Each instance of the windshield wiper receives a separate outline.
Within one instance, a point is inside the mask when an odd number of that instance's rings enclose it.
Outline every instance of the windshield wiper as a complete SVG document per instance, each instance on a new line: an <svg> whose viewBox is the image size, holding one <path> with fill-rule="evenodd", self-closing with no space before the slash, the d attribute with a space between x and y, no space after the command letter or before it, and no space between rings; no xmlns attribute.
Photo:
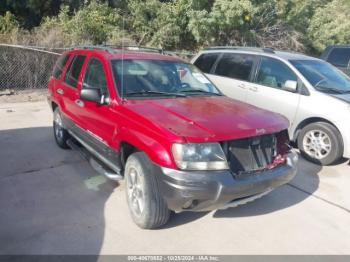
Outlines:
<svg viewBox="0 0 350 262"><path fill-rule="evenodd" d="M213 95L220 96L221 96L223 95L219 93L215 93L213 92L207 91L200 89L189 89L185 90L181 90L180 92L183 93L201 93Z"/></svg>
<svg viewBox="0 0 350 262"><path fill-rule="evenodd" d="M317 86L317 87L315 86L316 89L322 92L322 91L325 92L331 92L335 93L340 94L348 93L350 91L343 91L335 88L327 87Z"/></svg>
<svg viewBox="0 0 350 262"><path fill-rule="evenodd" d="M124 95L129 96L141 95L144 96L149 94L153 95L151 94L170 96L182 97L186 97L186 95L185 94L177 93L166 92L156 91L152 91L148 90L150 91L143 91L129 92Z"/></svg>

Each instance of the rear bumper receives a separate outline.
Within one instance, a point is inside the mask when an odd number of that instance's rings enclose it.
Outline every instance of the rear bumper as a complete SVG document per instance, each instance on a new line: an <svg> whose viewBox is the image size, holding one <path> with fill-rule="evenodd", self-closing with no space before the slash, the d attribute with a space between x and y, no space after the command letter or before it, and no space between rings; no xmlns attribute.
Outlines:
<svg viewBox="0 0 350 262"><path fill-rule="evenodd" d="M160 192L165 200L169 208L174 211L179 212L187 210L192 211L206 211L226 208L235 206L252 201L269 192L277 187L287 183L296 175L297 169L296 165L298 157L296 153L292 152L288 156L286 164L282 165L270 170L265 171L243 178L236 179L229 170L217 171L182 171L160 167L158 168L157 177L159 182Z"/></svg>

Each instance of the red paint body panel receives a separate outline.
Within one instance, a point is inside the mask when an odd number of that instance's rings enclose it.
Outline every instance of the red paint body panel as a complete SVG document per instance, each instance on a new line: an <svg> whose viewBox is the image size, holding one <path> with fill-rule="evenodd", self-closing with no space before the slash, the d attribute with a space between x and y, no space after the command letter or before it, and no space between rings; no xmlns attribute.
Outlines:
<svg viewBox="0 0 350 262"><path fill-rule="evenodd" d="M260 109L224 96L211 96L181 97L169 99L162 98L146 99L121 100L117 93L110 66L111 59L138 59L165 60L183 62L180 58L151 53L133 52L118 52L113 54L99 50L73 50L65 53L87 55L79 80L77 88L70 87L63 83L63 78L69 61L65 67L61 79L49 79L49 99L58 104L64 115L74 121L77 125L101 138L115 151L119 151L121 143L126 142L145 152L153 162L164 167L177 168L172 157L171 147L174 142L190 143L197 143L230 140L248 137L257 136L257 132L275 133L288 128L288 120L280 115ZM92 57L98 58L103 62L110 98L110 104L101 106L84 100L84 107L80 108L73 101L79 98L82 80L88 61ZM55 91L59 88L64 89L65 95L60 95Z"/></svg>

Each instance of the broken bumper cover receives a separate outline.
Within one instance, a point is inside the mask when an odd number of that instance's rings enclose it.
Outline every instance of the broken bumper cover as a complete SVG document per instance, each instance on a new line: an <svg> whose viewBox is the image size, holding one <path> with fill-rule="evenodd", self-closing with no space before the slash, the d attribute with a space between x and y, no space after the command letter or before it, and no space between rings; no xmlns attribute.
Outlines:
<svg viewBox="0 0 350 262"><path fill-rule="evenodd" d="M242 178L236 178L229 170L215 171L183 171L159 167L158 169L157 176L160 188L160 192L167 204L169 209L177 212L186 211L207 211L237 206L254 200L268 193L275 188L289 182L296 175L298 155L294 151L288 154L286 164Z"/></svg>

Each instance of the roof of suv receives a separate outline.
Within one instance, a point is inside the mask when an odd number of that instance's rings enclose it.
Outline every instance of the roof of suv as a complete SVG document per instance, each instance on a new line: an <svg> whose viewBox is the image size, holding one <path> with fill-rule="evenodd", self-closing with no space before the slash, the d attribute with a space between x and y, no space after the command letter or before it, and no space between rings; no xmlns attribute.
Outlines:
<svg viewBox="0 0 350 262"><path fill-rule="evenodd" d="M176 56L167 54L160 49L150 48L141 48L135 47L131 49L127 48L112 47L104 46L89 46L87 47L78 47L70 49L65 53L76 53L97 54L102 56L109 60L114 59L133 59L156 60L160 60L173 61L184 62L182 59Z"/></svg>
<svg viewBox="0 0 350 262"><path fill-rule="evenodd" d="M228 47L222 46L224 47L213 47L204 49L201 53L205 53L226 52L241 53L250 54L261 55L273 57L276 57L287 60L309 60L311 59L318 60L318 58L313 57L300 53L292 51L287 51L277 50L270 48L245 47Z"/></svg>

